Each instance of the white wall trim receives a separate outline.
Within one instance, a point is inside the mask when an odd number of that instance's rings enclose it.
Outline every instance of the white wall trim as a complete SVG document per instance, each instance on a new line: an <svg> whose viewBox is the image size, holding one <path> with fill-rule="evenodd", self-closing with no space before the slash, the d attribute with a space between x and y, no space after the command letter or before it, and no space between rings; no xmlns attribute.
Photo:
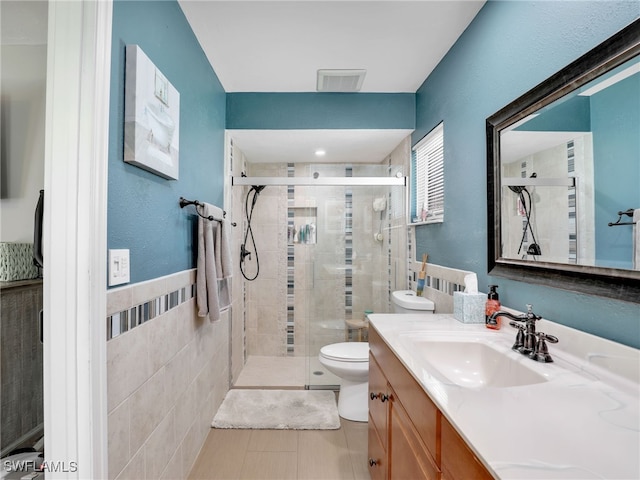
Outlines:
<svg viewBox="0 0 640 480"><path fill-rule="evenodd" d="M106 228L108 139L111 47L112 1L49 2L46 121L45 131L44 298L44 376L45 460L55 472L48 471L47 478L107 478L106 333Z"/></svg>

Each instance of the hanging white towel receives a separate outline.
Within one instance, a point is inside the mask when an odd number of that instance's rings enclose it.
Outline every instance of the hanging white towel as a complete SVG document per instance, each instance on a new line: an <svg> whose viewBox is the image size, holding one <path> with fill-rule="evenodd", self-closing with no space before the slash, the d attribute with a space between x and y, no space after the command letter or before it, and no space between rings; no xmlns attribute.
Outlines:
<svg viewBox="0 0 640 480"><path fill-rule="evenodd" d="M633 227L633 268L636 270L640 270L640 208L634 210L632 220L634 224Z"/></svg>
<svg viewBox="0 0 640 480"><path fill-rule="evenodd" d="M227 222L224 218L224 212L218 207L206 203L197 207L202 215L206 217L212 216L214 220L200 217L198 224L198 250L196 283L197 293L198 315L203 318L208 315L211 321L219 320L221 311L228 309L231 303L230 280L232 273L232 260L228 241Z"/></svg>

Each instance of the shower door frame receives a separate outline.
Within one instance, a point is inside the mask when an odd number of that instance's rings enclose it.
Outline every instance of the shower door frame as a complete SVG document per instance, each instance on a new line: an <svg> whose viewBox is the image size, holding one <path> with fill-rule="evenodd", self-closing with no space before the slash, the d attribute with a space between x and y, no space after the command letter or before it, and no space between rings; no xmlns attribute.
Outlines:
<svg viewBox="0 0 640 480"><path fill-rule="evenodd" d="M232 179L232 186L249 186L254 185L277 186L401 186L406 187L406 176L390 177L296 177L240 177L234 176Z"/></svg>
<svg viewBox="0 0 640 480"><path fill-rule="evenodd" d="M252 186L256 185L273 186L316 186L318 187L327 186L361 187L372 186L402 187L406 189L408 178L399 173L393 177L362 177L352 176L332 177L316 175L313 177L284 177L262 176L231 176L231 186ZM332 384L311 384L311 378L312 374L309 338L309 331L306 338L305 345L307 357L306 366L306 389L333 389L338 385ZM311 322L307 321L307 329ZM314 282L315 280L315 265L314 267ZM402 207L406 209L404 202ZM402 197L406 197L406 193Z"/></svg>

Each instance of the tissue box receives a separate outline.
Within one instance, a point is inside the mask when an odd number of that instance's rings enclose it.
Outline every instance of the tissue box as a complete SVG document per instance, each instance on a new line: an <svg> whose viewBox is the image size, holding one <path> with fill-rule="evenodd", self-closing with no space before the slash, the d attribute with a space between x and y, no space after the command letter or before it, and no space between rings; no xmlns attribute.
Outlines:
<svg viewBox="0 0 640 480"><path fill-rule="evenodd" d="M33 262L33 245L29 243L20 243L0 242L0 281L12 281L28 279L32 279L38 277L38 271Z"/></svg>
<svg viewBox="0 0 640 480"><path fill-rule="evenodd" d="M464 323L485 323L485 315L486 295L482 293L476 293L454 292L453 296L454 310L454 317L458 320Z"/></svg>

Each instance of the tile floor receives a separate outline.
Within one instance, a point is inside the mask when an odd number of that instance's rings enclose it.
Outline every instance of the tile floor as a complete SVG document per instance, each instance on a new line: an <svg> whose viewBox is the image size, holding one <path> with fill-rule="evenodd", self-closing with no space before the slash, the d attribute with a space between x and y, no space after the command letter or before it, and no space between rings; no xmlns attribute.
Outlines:
<svg viewBox="0 0 640 480"><path fill-rule="evenodd" d="M291 356L286 357L266 356L255 356L251 355L247 360L238 378L234 384L234 388L266 387L271 388L304 388L308 381L312 385L339 385L339 378L329 372L321 365L316 357Z"/></svg>
<svg viewBox="0 0 640 480"><path fill-rule="evenodd" d="M367 423L347 421L341 418L341 428L337 430L259 430L211 429L203 447L188 478L192 480L270 479L285 480L289 479L350 480L370 479L367 466Z"/></svg>
<svg viewBox="0 0 640 480"><path fill-rule="evenodd" d="M192 480L212 480L267 479L370 480L367 465L367 423L347 421L341 418L341 428L337 430L260 430L238 429L211 429L188 478ZM284 357L250 356L233 388L304 388L310 376L314 385L339 385L339 379L324 368L315 357Z"/></svg>

